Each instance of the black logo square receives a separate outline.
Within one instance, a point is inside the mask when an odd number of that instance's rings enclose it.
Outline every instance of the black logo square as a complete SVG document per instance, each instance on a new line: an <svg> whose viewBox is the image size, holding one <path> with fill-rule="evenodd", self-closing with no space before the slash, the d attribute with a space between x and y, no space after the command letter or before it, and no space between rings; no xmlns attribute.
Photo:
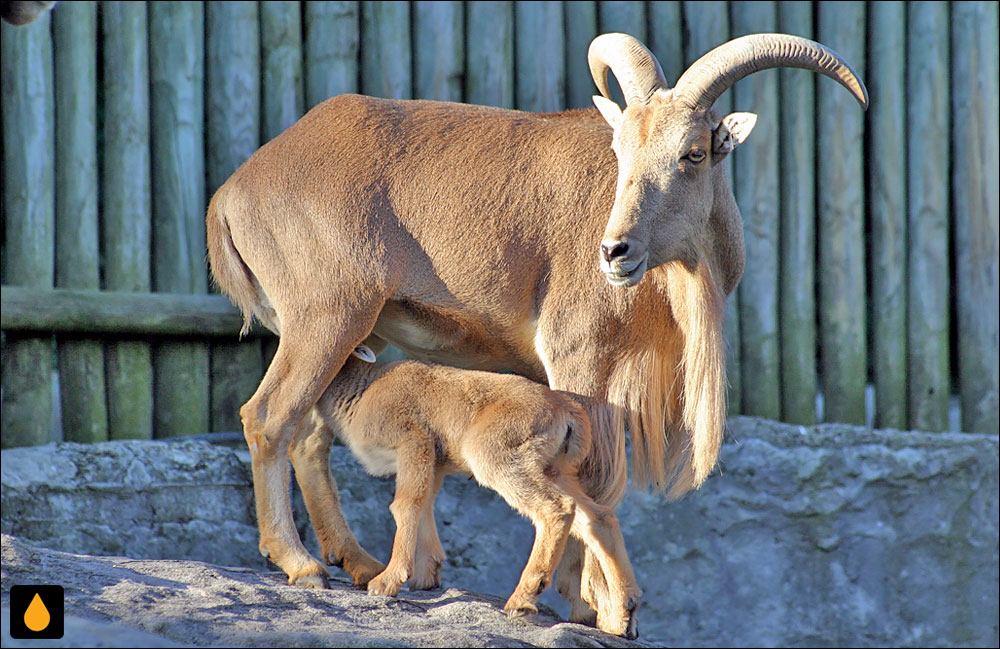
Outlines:
<svg viewBox="0 0 1000 649"><path fill-rule="evenodd" d="M64 636L64 588L58 585L13 585L10 591L10 634L13 639L58 639Z"/></svg>

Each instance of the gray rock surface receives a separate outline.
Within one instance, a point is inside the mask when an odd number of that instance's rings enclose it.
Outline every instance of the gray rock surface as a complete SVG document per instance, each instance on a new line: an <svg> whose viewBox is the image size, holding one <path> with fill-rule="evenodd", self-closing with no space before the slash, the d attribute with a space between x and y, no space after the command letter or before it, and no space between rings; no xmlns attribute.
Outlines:
<svg viewBox="0 0 1000 649"><path fill-rule="evenodd" d="M998 645L998 436L881 431L835 425L805 428L738 416L729 421L732 439L723 447L720 470L701 490L676 503L631 490L618 513L643 595L639 626L642 639L673 646L729 645L860 646ZM2 530L52 548L98 555L186 559L270 571L257 552L248 455L244 451L195 442L121 442L87 446L68 444L2 452ZM530 548L534 530L495 495L460 477L449 477L437 502L436 515L448 559L442 573L445 585L506 597L514 588ZM331 462L348 519L364 547L386 561L394 528L388 509L394 483L366 476L344 448L335 448ZM308 548L316 545L299 501L296 517ZM542 600L564 615L566 608L551 588Z"/></svg>
<svg viewBox="0 0 1000 649"><path fill-rule="evenodd" d="M461 647L645 647L580 625L562 623L546 613L508 621L500 598L484 597L454 588L408 595L401 598L371 597L345 580L335 580L330 591L289 587L283 574L240 568L224 568L196 561L152 560L77 555L34 547L14 537L2 535L4 620L9 620L9 587L20 581L63 584L65 591L65 609L69 622L61 646L200 646ZM37 646L35 642L11 640L6 622L2 646Z"/></svg>

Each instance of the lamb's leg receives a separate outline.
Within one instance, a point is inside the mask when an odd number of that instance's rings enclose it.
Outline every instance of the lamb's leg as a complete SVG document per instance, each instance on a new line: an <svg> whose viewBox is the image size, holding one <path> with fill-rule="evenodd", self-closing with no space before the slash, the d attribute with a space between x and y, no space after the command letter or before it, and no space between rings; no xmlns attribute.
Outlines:
<svg viewBox="0 0 1000 649"><path fill-rule="evenodd" d="M397 449L397 477L395 498L389 507L397 526L393 544L392 555L386 569L369 582L368 591L369 595L381 595L396 596L400 588L413 574L417 535L421 512L426 501L430 499L434 481L434 469L435 453L430 434L423 430L413 429L405 432L403 439Z"/></svg>
<svg viewBox="0 0 1000 649"><path fill-rule="evenodd" d="M434 516L434 503L445 476L444 471L437 469L435 474L432 492L422 507L418 531L414 571L409 581L408 585L411 590L426 590L441 586L440 572L441 566L446 557L437 532Z"/></svg>
<svg viewBox="0 0 1000 649"><path fill-rule="evenodd" d="M558 568L556 576L556 588L559 594L570 604L569 621L596 627L596 611L581 597L581 584L584 578L583 571L585 552L585 548L581 540L571 536L567 541L564 553Z"/></svg>
<svg viewBox="0 0 1000 649"><path fill-rule="evenodd" d="M345 518L340 504L336 482L330 471L330 451L333 439L332 433L319 417L314 415L305 417L291 444L290 455L298 484L302 493L309 516L319 542L322 558L330 565L341 566L351 577L355 585L365 587L371 579L385 568L384 564L371 557L358 543Z"/></svg>
<svg viewBox="0 0 1000 649"><path fill-rule="evenodd" d="M576 504L576 512L572 532L586 544L588 552L583 572L583 597L595 603L597 610L597 627L606 632L634 639L638 637L636 612L641 594L625 549L624 541L616 516L610 507L599 505L583 493L575 479L571 479L567 476L564 481L567 491L572 494ZM599 592L587 593L588 588Z"/></svg>

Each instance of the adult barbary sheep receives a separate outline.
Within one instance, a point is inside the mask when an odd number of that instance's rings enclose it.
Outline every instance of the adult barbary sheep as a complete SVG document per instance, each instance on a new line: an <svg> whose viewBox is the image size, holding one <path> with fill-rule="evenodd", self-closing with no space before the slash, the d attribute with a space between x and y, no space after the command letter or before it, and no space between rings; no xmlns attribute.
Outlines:
<svg viewBox="0 0 1000 649"><path fill-rule="evenodd" d="M209 254L214 278L249 319L253 316L281 336L277 352L257 391L240 410L251 455L261 548L296 584L325 586L324 569L301 545L292 522L286 457L295 429L335 376L352 350L369 335L393 343L416 358L469 368L506 369L588 398L594 442L580 473L585 489L598 503L618 505L626 485L625 430L631 431L634 480L677 496L702 484L715 464L723 432L726 386L722 330L723 299L738 283L745 263L741 219L721 162L748 134L754 118L743 112L716 119L709 110L718 96L739 79L758 70L783 66L808 68L838 80L866 106L867 92L847 63L822 45L789 35L757 34L729 41L697 60L670 89L653 54L631 36L606 33L593 41L588 58L598 88L607 97L606 71L610 67L625 91L626 109L595 97L599 109L541 114L433 101L400 101L345 94L323 102L245 162L212 198L207 216ZM601 596L603 577L592 560L571 540L560 564L556 588L570 601L572 620L593 620L579 589ZM341 536L321 541L324 559L341 565L361 585L380 571L344 525ZM329 503L330 516L343 517L332 487L299 482L303 491Z"/></svg>
<svg viewBox="0 0 1000 649"><path fill-rule="evenodd" d="M435 496L446 474L464 473L497 492L515 509L530 518L536 529L535 541L520 580L504 608L513 617L537 612L538 595L548 586L571 533L585 544L607 578L608 597L597 603L597 626L606 632L636 638L635 612L641 592L635 581L616 516L611 508L597 504L583 492L576 474L591 445L590 419L572 397L517 375L476 371L406 360L375 367L373 350L360 346L322 396L292 441L290 450L300 482L332 482L328 458L334 436L342 440L372 475L397 475L395 498L389 507L397 526L389 565L368 583L369 594L395 596L407 580L412 590L440 586L440 567L445 555L438 536L433 511ZM327 502L305 501L318 539L338 534L323 508Z"/></svg>

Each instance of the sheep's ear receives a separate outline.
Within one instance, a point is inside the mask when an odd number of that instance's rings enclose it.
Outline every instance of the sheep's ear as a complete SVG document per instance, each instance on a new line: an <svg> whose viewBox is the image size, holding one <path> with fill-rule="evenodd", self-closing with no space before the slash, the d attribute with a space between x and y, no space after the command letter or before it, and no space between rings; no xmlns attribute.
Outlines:
<svg viewBox="0 0 1000 649"><path fill-rule="evenodd" d="M622 119L622 111L616 103L602 96L598 95L592 97L593 102L604 118L615 131L619 129Z"/></svg>
<svg viewBox="0 0 1000 649"><path fill-rule="evenodd" d="M365 345L359 345L353 350L352 355L368 363L376 363L376 355L373 350Z"/></svg>
<svg viewBox="0 0 1000 649"><path fill-rule="evenodd" d="M739 145L747 139L757 120L757 114L746 112L734 112L723 118L713 132L712 144L713 150L713 162L718 162Z"/></svg>

